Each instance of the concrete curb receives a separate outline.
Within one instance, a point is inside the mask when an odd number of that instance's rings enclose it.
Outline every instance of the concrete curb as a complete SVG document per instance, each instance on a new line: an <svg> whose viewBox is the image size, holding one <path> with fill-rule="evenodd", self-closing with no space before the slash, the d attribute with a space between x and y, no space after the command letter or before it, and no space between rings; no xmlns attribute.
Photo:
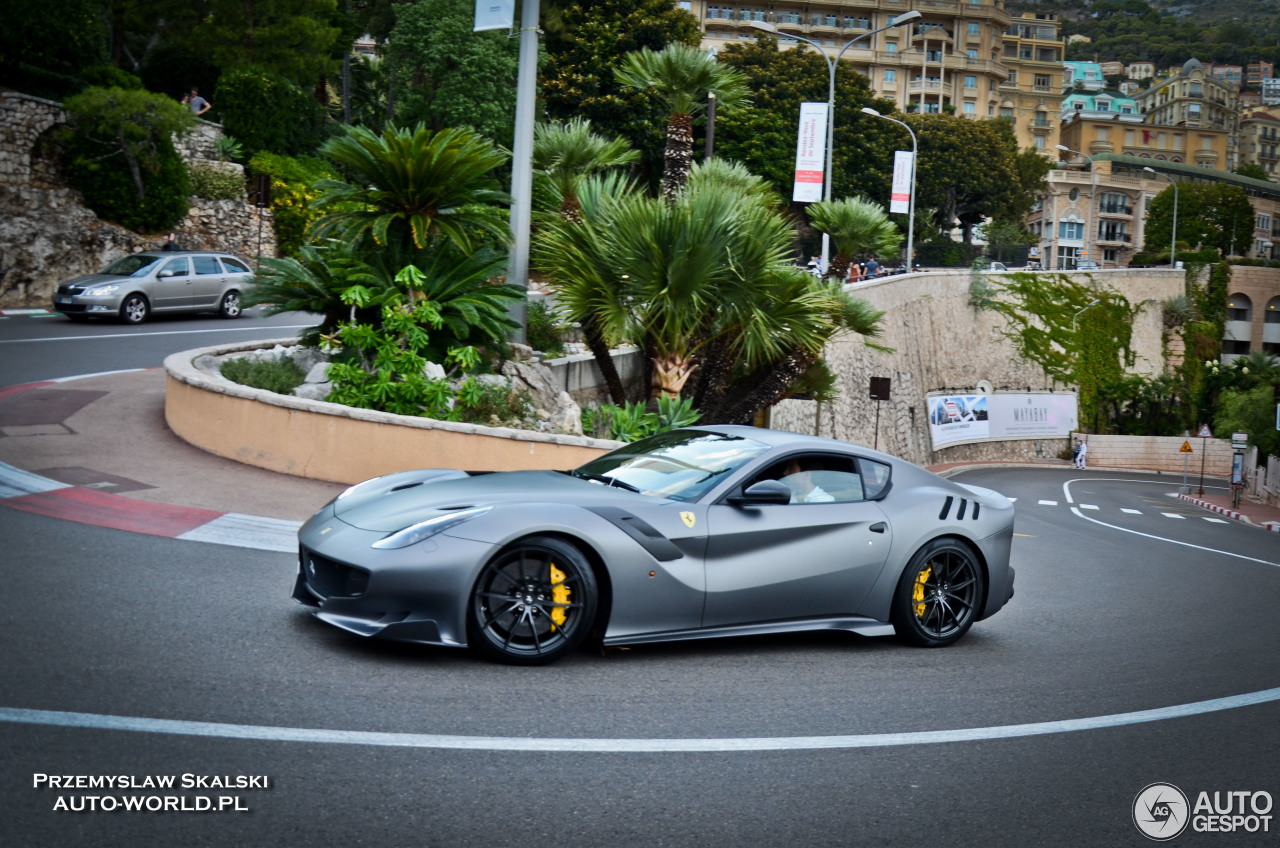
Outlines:
<svg viewBox="0 0 1280 848"><path fill-rule="evenodd" d="M1248 516L1234 510L1208 502L1187 494L1177 493L1178 498L1200 507L1235 520L1272 532L1280 532L1280 522L1271 521L1258 525L1253 523Z"/></svg>

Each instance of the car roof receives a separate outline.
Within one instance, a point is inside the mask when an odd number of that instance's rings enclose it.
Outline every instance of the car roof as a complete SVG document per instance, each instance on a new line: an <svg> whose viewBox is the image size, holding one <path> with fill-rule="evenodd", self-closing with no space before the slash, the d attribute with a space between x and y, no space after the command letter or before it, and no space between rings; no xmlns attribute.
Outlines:
<svg viewBox="0 0 1280 848"><path fill-rule="evenodd" d="M686 429L698 430L751 439L768 445L775 448L791 448L800 449L854 451L870 456L882 457L887 460L902 461L898 458L888 455L859 444L829 438L745 425L694 425Z"/></svg>

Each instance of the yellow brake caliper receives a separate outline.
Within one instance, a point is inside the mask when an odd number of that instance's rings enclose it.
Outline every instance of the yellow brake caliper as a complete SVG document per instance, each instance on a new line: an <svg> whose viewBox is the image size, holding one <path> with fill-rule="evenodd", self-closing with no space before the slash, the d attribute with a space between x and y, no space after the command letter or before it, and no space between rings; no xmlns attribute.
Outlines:
<svg viewBox="0 0 1280 848"><path fill-rule="evenodd" d="M552 600L557 604L569 604L571 591L564 583L567 575L558 569L555 565L551 563L550 570L552 589ZM566 608L562 606L556 606L551 610L550 615L555 624L563 626L567 618Z"/></svg>
<svg viewBox="0 0 1280 848"><path fill-rule="evenodd" d="M931 576L931 567L926 567L917 576L913 591L913 598L915 613L919 619L924 617L926 608L924 603L925 593L925 585Z"/></svg>

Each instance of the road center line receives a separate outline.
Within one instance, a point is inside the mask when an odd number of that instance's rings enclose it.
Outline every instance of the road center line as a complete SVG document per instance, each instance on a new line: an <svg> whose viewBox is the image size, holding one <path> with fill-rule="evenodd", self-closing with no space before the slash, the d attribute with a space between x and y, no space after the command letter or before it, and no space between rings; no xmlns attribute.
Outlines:
<svg viewBox="0 0 1280 848"><path fill-rule="evenodd" d="M313 729L217 723L11 708L0 708L0 722L91 729L157 733L174 735L269 741L464 750L576 753L652 753L741 752L870 748L1007 739L1110 728L1186 717L1280 701L1280 687L1245 694L1162 708L1087 718L981 728L858 735L741 738L665 739L538 738L447 735Z"/></svg>

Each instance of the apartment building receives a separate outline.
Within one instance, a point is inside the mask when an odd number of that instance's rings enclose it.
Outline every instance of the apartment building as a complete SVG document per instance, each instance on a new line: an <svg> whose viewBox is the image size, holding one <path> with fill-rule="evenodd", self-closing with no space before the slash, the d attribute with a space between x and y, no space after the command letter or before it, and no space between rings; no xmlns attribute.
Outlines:
<svg viewBox="0 0 1280 848"><path fill-rule="evenodd" d="M710 49L754 38L771 29L776 31L781 47L795 47L801 37L817 44L831 57L844 50L842 58L867 76L876 95L894 100L900 109L928 113L951 112L975 118L996 117L1001 100L1000 87L1008 78L1008 69L1001 63L1002 39L1012 20L1002 0L857 0L850 2L727 2L723 0L690 0L689 10L703 25L703 46ZM903 27L867 35L913 9L919 9L923 18Z"/></svg>
<svg viewBox="0 0 1280 848"><path fill-rule="evenodd" d="M1105 81L1100 63L1083 61L1063 61L1065 71L1064 78L1064 90L1081 90L1087 92L1102 91L1105 87Z"/></svg>
<svg viewBox="0 0 1280 848"><path fill-rule="evenodd" d="M1064 69L1062 61L1064 45L1060 37L1057 16L1053 14L1023 13L1013 19L1004 34L1001 62L1008 67L1008 77L1000 86L999 117L1011 122L1021 148L1033 147L1052 153L1059 142L1059 129Z"/></svg>
<svg viewBox="0 0 1280 848"><path fill-rule="evenodd" d="M1265 80L1271 79L1274 75L1274 67L1273 63L1259 61L1261 62L1251 63L1246 66L1245 73L1245 84L1252 86L1258 86Z"/></svg>
<svg viewBox="0 0 1280 848"><path fill-rule="evenodd" d="M1134 62L1127 65L1127 76L1132 80L1143 80L1155 78L1155 68L1152 62Z"/></svg>
<svg viewBox="0 0 1280 848"><path fill-rule="evenodd" d="M1210 75L1215 78L1239 87L1242 83L1244 78L1244 67L1236 65L1215 65L1211 67Z"/></svg>
<svg viewBox="0 0 1280 848"><path fill-rule="evenodd" d="M1167 131L1170 141L1175 140L1175 130L1180 130L1185 154L1179 161L1187 161L1202 166L1227 171L1233 170L1237 164L1238 96L1236 87L1211 75L1198 59L1190 58L1177 74L1136 95L1135 99L1147 122ZM1226 136L1225 150L1218 144L1223 132Z"/></svg>
<svg viewBox="0 0 1280 848"><path fill-rule="evenodd" d="M1280 170L1280 110L1274 111L1256 110L1245 115L1241 120L1239 152L1241 164L1250 163L1259 165L1270 174L1277 175Z"/></svg>

